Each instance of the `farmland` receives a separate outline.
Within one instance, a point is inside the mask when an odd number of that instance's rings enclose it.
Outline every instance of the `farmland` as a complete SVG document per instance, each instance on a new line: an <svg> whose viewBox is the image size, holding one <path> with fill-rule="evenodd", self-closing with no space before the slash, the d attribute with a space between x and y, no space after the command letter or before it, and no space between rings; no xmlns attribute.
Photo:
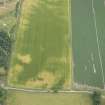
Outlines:
<svg viewBox="0 0 105 105"><path fill-rule="evenodd" d="M105 52L104 44L105 46L105 31L104 29L105 25L104 20L105 22L105 16L104 12L105 8L104 0L72 0L72 35L73 49L72 47L73 53L73 62L74 70L73 68L74 76L74 80L79 86L79 84L91 86L95 87L104 88L105 82Z"/></svg>
<svg viewBox="0 0 105 105"><path fill-rule="evenodd" d="M26 0L18 1L14 4L15 1L10 0L11 4L7 4L7 9L9 5L10 6L8 11L0 12L0 40L1 50L0 48L1 56L1 64L7 65L2 61L4 60L9 64L8 67L0 68L0 75L4 75L0 77L0 87L6 91L5 95L7 99L3 99L3 102L7 105L93 105L101 103L101 105L105 105L105 101L104 97L105 91L100 89L105 87L105 82L104 78L105 76L104 65L104 38L104 21L103 23L105 17L103 13L105 2L97 0L35 0ZM11 62L4 58L6 54L6 49L10 54ZM4 35L8 35L10 41L8 44ZM2 53L5 53L4 57ZM7 70L4 73L4 69ZM94 88L89 88L89 86ZM12 48L12 55L11 53Z"/></svg>
<svg viewBox="0 0 105 105"><path fill-rule="evenodd" d="M92 101L90 97L90 95L86 94L70 93L71 94L67 93L59 93L55 94L43 93L38 93L32 94L34 93L28 93L20 92L10 91L10 93L8 95L7 105L19 105L17 104L24 105L92 105ZM102 105L104 105L103 103Z"/></svg>
<svg viewBox="0 0 105 105"><path fill-rule="evenodd" d="M68 0L58 0L54 1L44 0L36 0L34 3L34 0L25 0L22 7L19 28L18 26L16 37L15 51L13 53L12 61L10 70L8 80L9 85L14 86L20 87L37 88L63 88L65 89L70 88L71 80L71 56L70 58L71 52L70 46L69 21L69 15L70 15L68 10L69 6Z"/></svg>

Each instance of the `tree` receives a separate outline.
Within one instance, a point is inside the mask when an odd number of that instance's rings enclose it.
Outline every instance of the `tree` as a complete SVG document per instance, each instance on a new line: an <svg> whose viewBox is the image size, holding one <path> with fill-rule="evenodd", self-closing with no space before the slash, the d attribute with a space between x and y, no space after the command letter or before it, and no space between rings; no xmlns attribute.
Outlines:
<svg viewBox="0 0 105 105"><path fill-rule="evenodd" d="M56 93L60 90L61 90L65 81L64 77L61 78L61 79L57 81L51 89L52 89L54 93Z"/></svg>
<svg viewBox="0 0 105 105"><path fill-rule="evenodd" d="M8 68L9 64L9 61L11 53L12 47L12 43L11 39L6 32L2 31L0 33L0 67Z"/></svg>
<svg viewBox="0 0 105 105"><path fill-rule="evenodd" d="M7 94L7 91L4 89L0 87L0 104L3 104L5 102Z"/></svg>
<svg viewBox="0 0 105 105"><path fill-rule="evenodd" d="M101 92L99 91L94 91L92 95L93 105L101 105Z"/></svg>

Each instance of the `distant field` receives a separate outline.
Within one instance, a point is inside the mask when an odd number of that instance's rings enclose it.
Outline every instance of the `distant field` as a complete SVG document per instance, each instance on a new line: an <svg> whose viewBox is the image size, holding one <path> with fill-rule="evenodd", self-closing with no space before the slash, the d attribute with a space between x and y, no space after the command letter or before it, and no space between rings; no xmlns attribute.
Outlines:
<svg viewBox="0 0 105 105"><path fill-rule="evenodd" d="M85 94L79 94L75 93L75 94L70 93L72 94L66 93L67 94L61 93L63 94L59 93L61 94L57 94L41 93L31 93L33 94L29 93L19 92L11 91L9 95L8 96L7 105L93 105L89 95ZM104 105L103 103L102 105Z"/></svg>
<svg viewBox="0 0 105 105"><path fill-rule="evenodd" d="M29 0L25 0L23 4L20 20L19 29L18 27L17 35L15 51L13 53L11 69L10 70L8 80L9 78L9 85L14 86L22 87L35 88L51 88L55 87L60 88L70 88L71 78L71 59L70 36L69 29L71 29L71 27L69 27L69 20L70 16L69 11L69 0Z"/></svg>

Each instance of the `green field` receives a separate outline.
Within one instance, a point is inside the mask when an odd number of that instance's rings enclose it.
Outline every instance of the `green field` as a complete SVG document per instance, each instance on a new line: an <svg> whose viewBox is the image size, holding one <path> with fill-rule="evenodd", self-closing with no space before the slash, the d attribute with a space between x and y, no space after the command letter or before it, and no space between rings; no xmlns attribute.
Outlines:
<svg viewBox="0 0 105 105"><path fill-rule="evenodd" d="M70 46L69 21L70 16L69 9L69 0L35 0L37 1L32 0L28 1L29 0L25 0L23 3L21 14L19 27L17 31L15 49L13 52L12 62L11 67L9 74L8 81L9 85L21 87L36 88L65 88L70 88L71 78L71 62L70 53L71 51Z"/></svg>
<svg viewBox="0 0 105 105"><path fill-rule="evenodd" d="M63 93L54 94L46 93L29 93L19 92L11 91L8 96L7 105L92 105L92 102L89 95L87 94L69 93L71 94L67 93L65 94ZM103 103L102 105L104 105Z"/></svg>
<svg viewBox="0 0 105 105"><path fill-rule="evenodd" d="M79 84L91 86L95 87L104 88L105 86L105 51L104 47L105 43L105 25L104 20L105 22L105 16L104 11L105 7L104 0L72 0L72 38L73 46L72 51L73 49L73 55L74 71L73 69L74 75L74 81Z"/></svg>

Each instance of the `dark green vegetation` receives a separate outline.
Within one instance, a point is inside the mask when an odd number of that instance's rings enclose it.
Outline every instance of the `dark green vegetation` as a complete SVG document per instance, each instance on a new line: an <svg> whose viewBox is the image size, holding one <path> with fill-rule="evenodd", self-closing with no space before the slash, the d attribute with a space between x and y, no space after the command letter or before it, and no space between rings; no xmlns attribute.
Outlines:
<svg viewBox="0 0 105 105"><path fill-rule="evenodd" d="M7 95L7 91L0 87L0 104L3 105L5 104L6 99Z"/></svg>
<svg viewBox="0 0 105 105"><path fill-rule="evenodd" d="M59 81L55 82L56 83L52 86L51 90L52 88L53 92L57 93L59 90L63 88L64 87L62 87L65 81L63 80L66 80L62 77Z"/></svg>
<svg viewBox="0 0 105 105"><path fill-rule="evenodd" d="M9 0L5 2L7 4L3 5L0 5L0 67L5 67L3 68L8 69L9 67L11 55L12 48L13 42L15 37L14 37L16 26L16 18L15 14L16 10L15 11L16 0L10 0L9 2ZM1 13L2 12L4 13Z"/></svg>
<svg viewBox="0 0 105 105"><path fill-rule="evenodd" d="M54 1L44 0L38 0L41 2L35 2L31 0L30 2L36 3L35 5L31 6L30 11L28 8L29 14L30 15L24 13L27 11L22 11L19 28L17 33L16 46L15 55L13 56L12 65L10 72L10 76L15 74L12 74L16 73L15 80L14 77L10 77L10 84L19 85L17 86L27 85L27 83L33 82L34 86L29 85L28 87L44 87L41 85L42 86L37 86L38 82L42 83L47 80L47 82L43 84L45 88L45 85L48 89L54 85L55 85L54 81L58 81L59 82L62 78L63 76L63 83L55 83L61 86L58 87L64 87L65 83L67 86L67 88L70 84L70 57L70 46L69 37L70 39L69 30L69 24L68 15L69 17L68 10L68 0L58 0ZM49 75L53 75L51 76L53 77L49 76L49 79L44 76L45 77L40 79L39 75L43 75L44 74L40 74L43 73L48 76ZM16 70L17 64L21 69L22 70ZM29 7L27 7L27 6L23 6L23 10ZM24 22L23 20L21 24L21 19L23 19L24 17ZM23 15L27 15L26 17ZM53 83L52 79L54 79ZM19 72L20 73L17 73L15 72Z"/></svg>
<svg viewBox="0 0 105 105"><path fill-rule="evenodd" d="M2 31L0 33L0 67L5 67L3 68L8 69L9 65L10 58L12 46L12 42L10 38L7 33L6 33Z"/></svg>
<svg viewBox="0 0 105 105"><path fill-rule="evenodd" d="M101 105L101 92L97 91L94 91L92 95L93 105Z"/></svg>
<svg viewBox="0 0 105 105"><path fill-rule="evenodd" d="M92 5L92 0L72 0L72 30L73 54L74 61L73 59L74 67L74 81L79 84L86 85L94 86L95 87L99 87L103 88L105 83L104 76L105 78L105 47L104 49L105 41L105 25L104 20L105 22L105 16L104 11L105 9L104 0L93 0L93 4Z"/></svg>

